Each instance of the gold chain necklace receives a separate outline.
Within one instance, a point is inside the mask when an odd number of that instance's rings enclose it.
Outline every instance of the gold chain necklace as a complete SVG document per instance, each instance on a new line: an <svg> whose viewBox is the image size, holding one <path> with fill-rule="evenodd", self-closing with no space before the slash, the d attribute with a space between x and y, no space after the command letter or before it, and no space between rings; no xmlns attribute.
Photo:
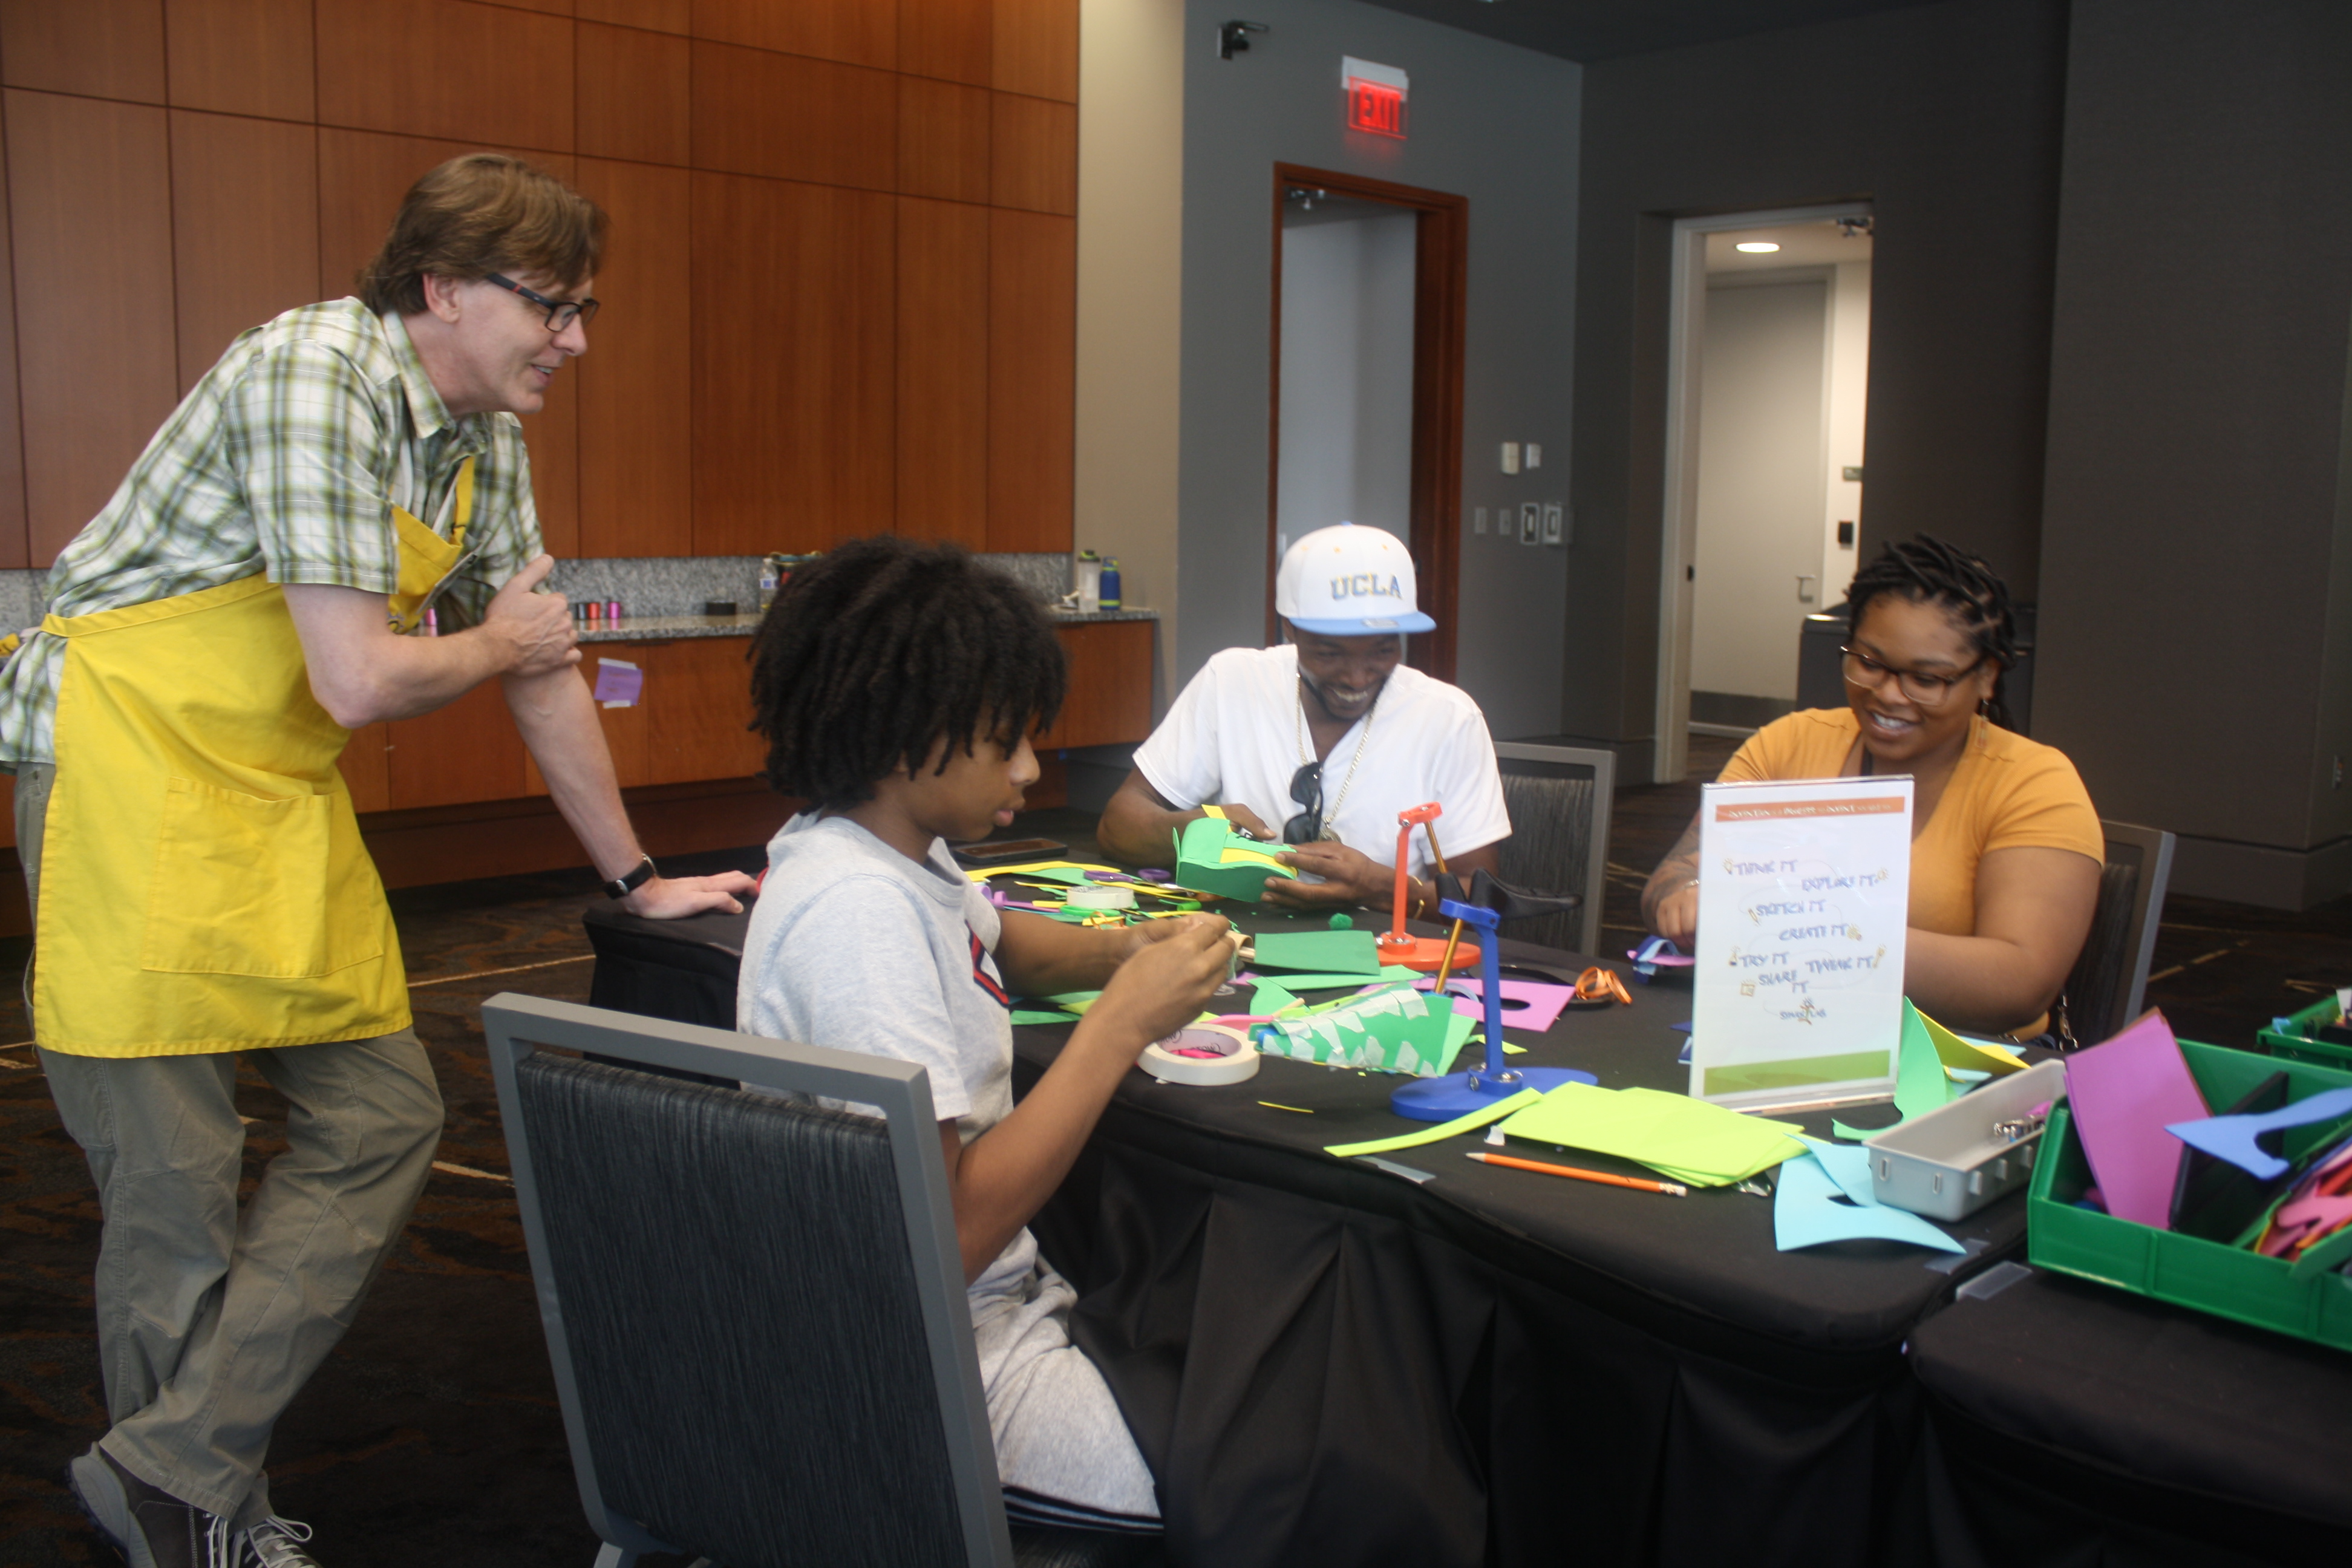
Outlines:
<svg viewBox="0 0 2352 1568"><path fill-rule="evenodd" d="M1378 692L1363 719L1358 744L1339 793L1323 816L1318 840L1339 841L1333 825L1350 787L1369 740L1370 730L1377 712ZM1303 719L1303 695L1301 701L1294 706L1295 737L1302 765L1314 762L1307 747Z"/></svg>

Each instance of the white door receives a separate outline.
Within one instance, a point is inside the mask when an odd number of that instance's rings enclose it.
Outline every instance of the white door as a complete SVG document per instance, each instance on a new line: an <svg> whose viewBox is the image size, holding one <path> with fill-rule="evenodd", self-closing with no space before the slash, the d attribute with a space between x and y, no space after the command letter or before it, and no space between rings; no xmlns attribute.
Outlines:
<svg viewBox="0 0 2352 1568"><path fill-rule="evenodd" d="M1754 728L1790 710L1796 693L1798 644L1802 617L1822 607L1822 521L1826 501L1823 465L1823 381L1829 294L1824 279L1808 279L1708 288L1702 348L1696 573L1693 587L1690 718L1692 721Z"/></svg>

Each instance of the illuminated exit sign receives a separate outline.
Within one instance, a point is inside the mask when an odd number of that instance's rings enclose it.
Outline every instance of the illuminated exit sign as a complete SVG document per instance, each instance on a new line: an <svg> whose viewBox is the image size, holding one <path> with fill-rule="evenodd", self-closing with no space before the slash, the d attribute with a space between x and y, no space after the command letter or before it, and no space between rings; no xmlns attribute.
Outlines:
<svg viewBox="0 0 2352 1568"><path fill-rule="evenodd" d="M1406 107L1409 86L1408 73L1399 68L1343 56L1342 74L1347 103L1347 128L1403 141L1406 136Z"/></svg>

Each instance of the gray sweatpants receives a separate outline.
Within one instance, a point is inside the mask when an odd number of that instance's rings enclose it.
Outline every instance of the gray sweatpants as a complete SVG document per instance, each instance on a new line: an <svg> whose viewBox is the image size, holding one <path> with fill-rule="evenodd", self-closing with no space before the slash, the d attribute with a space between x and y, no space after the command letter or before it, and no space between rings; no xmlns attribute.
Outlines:
<svg viewBox="0 0 2352 1568"><path fill-rule="evenodd" d="M1151 1475L1099 1370L1068 1340L1068 1314L1077 1297L1074 1289L1039 1258L1009 1290L974 1293L970 1300L982 1384L1002 1483L1104 1512L1147 1520L1160 1517ZM1034 1250L1025 1233L1014 1245Z"/></svg>
<svg viewBox="0 0 2352 1568"><path fill-rule="evenodd" d="M105 1218L95 1284L100 1361L111 1428L101 1444L128 1470L175 1497L247 1527L271 1512L263 1465L274 1423L343 1333L424 1186L444 1118L430 1064L413 1029L374 1038L253 1051L244 1055L289 1103L288 1150L272 1161L240 1217L236 1202L246 1131L234 1104L236 1054L119 1058L39 1053L63 1125L86 1154ZM55 769L28 763L16 775L17 838L30 899L37 902L43 826Z"/></svg>

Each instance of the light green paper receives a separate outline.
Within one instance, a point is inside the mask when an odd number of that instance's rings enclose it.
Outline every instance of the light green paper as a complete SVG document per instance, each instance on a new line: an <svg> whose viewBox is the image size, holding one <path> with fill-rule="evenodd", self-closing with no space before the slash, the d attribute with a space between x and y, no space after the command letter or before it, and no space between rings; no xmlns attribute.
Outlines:
<svg viewBox="0 0 2352 1568"><path fill-rule="evenodd" d="M1281 973L1267 978L1294 992L1346 987L1358 988L1375 983L1412 982L1421 978L1418 972L1401 966L1383 966L1377 976L1360 973Z"/></svg>
<svg viewBox="0 0 2352 1568"><path fill-rule="evenodd" d="M1298 998L1281 984L1261 979L1255 988L1249 1010L1252 1015L1271 1016L1285 1009L1298 1006Z"/></svg>
<svg viewBox="0 0 2352 1568"><path fill-rule="evenodd" d="M1377 1154L1428 1144L1483 1128L1541 1099L1539 1092L1530 1088L1450 1121L1385 1139L1326 1147L1326 1152L1341 1158Z"/></svg>
<svg viewBox="0 0 2352 1568"><path fill-rule="evenodd" d="M1903 1009L1902 1034L1894 1102L1905 1121L1944 1105L1960 1091L1944 1074L1944 1061L1922 1016L1906 997Z"/></svg>
<svg viewBox="0 0 2352 1568"><path fill-rule="evenodd" d="M1076 1016L1066 1011L1016 1008L1012 1011L1011 1021L1014 1026L1055 1026L1074 1022Z"/></svg>
<svg viewBox="0 0 2352 1568"><path fill-rule="evenodd" d="M1381 970L1375 934L1365 930L1328 931L1314 931L1266 932L1255 937L1255 966L1261 969L1357 975L1367 981L1379 977Z"/></svg>
<svg viewBox="0 0 2352 1568"><path fill-rule="evenodd" d="M1788 1124L1744 1115L1720 1106L1659 1090L1638 1089L1614 1091L1581 1084L1567 1084L1502 1124L1505 1135L1626 1157L1696 1185L1724 1185L1740 1181L1806 1150Z"/></svg>

